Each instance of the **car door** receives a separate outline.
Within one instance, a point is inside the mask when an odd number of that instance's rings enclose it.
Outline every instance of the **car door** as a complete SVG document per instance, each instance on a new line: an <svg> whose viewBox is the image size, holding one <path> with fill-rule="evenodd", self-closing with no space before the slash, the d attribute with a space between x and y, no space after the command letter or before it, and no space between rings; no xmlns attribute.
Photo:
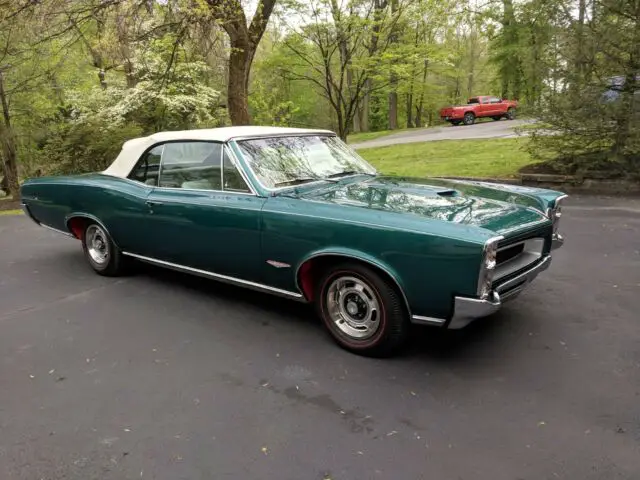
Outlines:
<svg viewBox="0 0 640 480"><path fill-rule="evenodd" d="M159 260L182 266L249 280L260 280L260 242L261 210L265 200L254 193L238 170L226 147L218 142L167 142L163 149L157 186L152 189L146 200L148 211L145 221L147 228L147 244L144 255Z"/></svg>
<svg viewBox="0 0 640 480"><path fill-rule="evenodd" d="M480 116L486 117L491 115L491 112L493 107L489 102L489 97L484 96L479 98L480 103L479 107L477 107L480 113Z"/></svg>
<svg viewBox="0 0 640 480"><path fill-rule="evenodd" d="M489 100L489 106L488 108L490 109L487 114L487 115L496 116L505 113L502 103L501 99L497 97L490 97Z"/></svg>

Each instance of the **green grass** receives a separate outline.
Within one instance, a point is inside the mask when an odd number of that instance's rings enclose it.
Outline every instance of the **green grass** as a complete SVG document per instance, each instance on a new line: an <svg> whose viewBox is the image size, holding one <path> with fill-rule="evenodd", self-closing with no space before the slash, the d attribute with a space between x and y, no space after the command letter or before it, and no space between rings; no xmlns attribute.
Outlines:
<svg viewBox="0 0 640 480"><path fill-rule="evenodd" d="M377 131L349 134L347 140L348 143L351 144L372 140L387 136L389 135L407 131L408 130L417 130L415 129L409 129L406 128L402 129Z"/></svg>
<svg viewBox="0 0 640 480"><path fill-rule="evenodd" d="M457 176L503 178L515 177L521 167L535 162L523 148L528 140L524 138L511 138L509 139L488 139L448 140L401 144L391 146L358 150L358 153L371 163L383 173L387 174L411 176Z"/></svg>
<svg viewBox="0 0 640 480"><path fill-rule="evenodd" d="M0 210L0 216L19 215L23 213L23 211L19 209L14 209L16 210Z"/></svg>

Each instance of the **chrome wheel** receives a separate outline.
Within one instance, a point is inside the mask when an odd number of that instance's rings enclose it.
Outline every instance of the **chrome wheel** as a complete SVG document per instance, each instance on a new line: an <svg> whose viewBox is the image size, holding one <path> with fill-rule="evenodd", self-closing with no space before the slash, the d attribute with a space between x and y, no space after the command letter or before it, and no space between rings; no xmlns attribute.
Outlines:
<svg viewBox="0 0 640 480"><path fill-rule="evenodd" d="M327 289L326 298L327 311L331 319L341 332L353 338L366 339L374 335L380 327L380 308L378 300L372 288L366 283L358 278L350 276L336 278Z"/></svg>
<svg viewBox="0 0 640 480"><path fill-rule="evenodd" d="M98 225L92 224L86 229L85 236L85 241L88 253L92 261L101 266L107 264L109 260L109 244L106 232Z"/></svg>

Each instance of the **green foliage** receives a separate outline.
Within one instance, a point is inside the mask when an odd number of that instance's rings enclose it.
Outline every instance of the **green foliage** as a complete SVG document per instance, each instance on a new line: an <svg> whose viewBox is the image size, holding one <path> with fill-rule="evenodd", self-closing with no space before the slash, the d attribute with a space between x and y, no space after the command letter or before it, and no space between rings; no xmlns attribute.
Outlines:
<svg viewBox="0 0 640 480"><path fill-rule="evenodd" d="M625 0L503 0L480 3L469 0L357 0L348 2L327 0L280 0L256 51L248 87L248 102L254 124L327 128L341 133L387 131L392 116L391 99L397 97L398 128L413 128L439 124L438 111L443 106L465 101L470 96L486 94L519 97L519 115L528 110L545 122L533 127L529 153L540 160L554 159L550 167L560 172L591 168L637 172L640 128L635 110L639 101L629 86L618 102L604 103L600 100L608 78L617 74L631 78L640 71L640 23L636 3ZM161 2L77 0L54 0L47 2L6 2L0 8L0 65L4 76L11 127L23 176L39 172L89 171L102 168L116 153L124 139L161 130L212 127L228 124L226 84L242 80L228 79L229 37L221 18L206 0L165 0ZM221 8L241 5L235 2L220 2Z"/></svg>
<svg viewBox="0 0 640 480"><path fill-rule="evenodd" d="M93 172L103 170L115 159L125 141L142 135L142 127L129 124L105 124L95 117L85 121L61 123L55 128L37 151L35 164L40 166L37 171L25 172L29 175L41 174L50 175Z"/></svg>
<svg viewBox="0 0 640 480"><path fill-rule="evenodd" d="M38 139L38 147L34 153L35 164L45 173L64 173L93 171L105 168L116 156L125 140L157 131L213 127L223 124L223 112L219 108L219 92L203 83L210 69L203 61L196 59L187 59L184 53L173 51L175 40L171 35L148 44L146 50L139 51L134 57L136 85L128 88L123 81L111 80L106 88L96 86L82 90L67 91L65 107L49 121L44 133Z"/></svg>
<svg viewBox="0 0 640 480"><path fill-rule="evenodd" d="M596 4L591 12L586 12L586 6L565 36L566 47L563 52L564 60L557 75L563 81L547 95L536 111L537 116L549 127L533 130L531 150L536 156L545 155L553 158L548 164L548 168L563 172L576 173L593 170L605 170L622 175L640 176L640 11L634 3L623 0L602 0ZM546 130L550 130L554 135L548 135Z"/></svg>

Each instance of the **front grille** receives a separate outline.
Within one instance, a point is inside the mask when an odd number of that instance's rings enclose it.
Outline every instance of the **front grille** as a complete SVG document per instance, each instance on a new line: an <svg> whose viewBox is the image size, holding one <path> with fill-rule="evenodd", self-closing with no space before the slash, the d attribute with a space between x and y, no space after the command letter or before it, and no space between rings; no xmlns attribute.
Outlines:
<svg viewBox="0 0 640 480"><path fill-rule="evenodd" d="M543 259L545 255L549 252L552 232L552 225L546 225L519 232L501 241L498 245L498 251L496 255L496 269L494 279L494 286L503 282L530 268Z"/></svg>
<svg viewBox="0 0 640 480"><path fill-rule="evenodd" d="M524 249L524 243L520 243L513 246L505 248L505 249L497 252L496 259L496 264L499 265L512 259L516 257L522 253Z"/></svg>
<svg viewBox="0 0 640 480"><path fill-rule="evenodd" d="M550 240L553 230L552 224L535 227L531 229L524 230L501 240L498 245L498 250L506 246L520 242L529 239L539 237L547 239L548 238Z"/></svg>

